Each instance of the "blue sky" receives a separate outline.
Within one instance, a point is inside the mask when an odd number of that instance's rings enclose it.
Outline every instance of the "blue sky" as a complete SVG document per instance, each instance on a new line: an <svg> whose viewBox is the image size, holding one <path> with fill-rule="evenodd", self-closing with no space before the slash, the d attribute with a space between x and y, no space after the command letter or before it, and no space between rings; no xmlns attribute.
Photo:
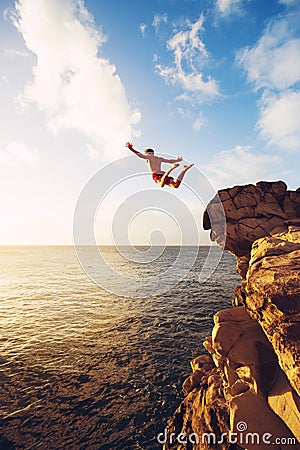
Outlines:
<svg viewBox="0 0 300 450"><path fill-rule="evenodd" d="M1 4L0 34L1 42L0 61L1 123L0 149L1 211L2 217L0 233L2 244L71 244L74 209L81 191L93 174L110 162L129 155L124 143L130 139L138 150L151 146L159 153L177 156L182 155L186 161L195 162L195 167L186 177L187 184L193 170L200 170L215 189L264 180L284 179L291 190L299 187L300 109L300 5L299 0L151 0L139 1L19 0L15 2L3 0ZM141 180L137 179L111 193L101 211L101 222L96 232L100 243L111 243L110 230L115 208L131 194L146 188L159 190L149 175ZM144 218L140 216L132 234L132 242L140 244L147 243L151 228L158 220L148 212ZM204 205L192 197L183 185L175 194L188 205L200 224ZM175 244L179 242L167 220L164 231L168 243ZM200 243L208 243L206 234Z"/></svg>

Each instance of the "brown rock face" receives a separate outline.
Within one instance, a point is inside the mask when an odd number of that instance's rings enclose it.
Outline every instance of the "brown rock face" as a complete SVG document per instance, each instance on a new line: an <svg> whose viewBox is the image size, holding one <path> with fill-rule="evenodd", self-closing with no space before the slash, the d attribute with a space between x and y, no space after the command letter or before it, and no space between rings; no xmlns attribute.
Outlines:
<svg viewBox="0 0 300 450"><path fill-rule="evenodd" d="M271 237L267 237L257 240L253 245L245 285L245 305L251 316L258 321L271 343L277 355L281 367L286 374L293 388L300 396L300 227L291 227L288 232L276 234Z"/></svg>
<svg viewBox="0 0 300 450"><path fill-rule="evenodd" d="M193 374L183 383L185 398L168 424L165 440L164 450L208 449L236 449L245 448L252 450L269 448L270 442L264 442L265 437L272 436L272 448L279 450L286 447L276 444L276 438L293 444L293 448L297 448L296 437L300 439L300 423L298 409L298 397L287 381L285 375L279 367L276 355L270 343L258 323L250 317L244 306L220 311L214 317L214 327L211 335L204 344L210 353L212 360L204 354L192 361ZM247 447L243 446L247 440Z"/></svg>
<svg viewBox="0 0 300 450"><path fill-rule="evenodd" d="M275 182L259 182L255 185L237 186L219 191L215 197L208 205L204 214L203 221L203 225L204 229L211 229L211 240L216 242L224 248L237 256L243 256L249 254L252 244L256 240L265 236L269 236L273 233L287 231L288 225L295 225L300 224L300 191L288 191L286 184L282 181Z"/></svg>
<svg viewBox="0 0 300 450"><path fill-rule="evenodd" d="M239 387L242 381L255 392L263 394L267 394L271 387L276 376L278 366L276 356L271 345L257 322L250 317L244 306L220 311L214 318L215 325L212 332L212 343L210 352L217 367L221 368L225 375L228 384L234 391L236 381Z"/></svg>
<svg viewBox="0 0 300 450"><path fill-rule="evenodd" d="M278 365L277 358L272 346L258 323L252 319L244 307L239 307L220 311L214 318L215 325L212 332L212 341L211 350L213 359L224 375L223 382L224 396L229 407L230 421L230 431L235 432L239 431L240 423L246 424L248 433L256 433L260 438L268 432L277 437L293 438L294 434L281 418L282 411L278 407L276 414L268 402L270 394L274 400L274 386L277 380L282 373ZM246 447L250 449L260 448L268 448L261 439ZM289 397L286 402L294 405ZM293 390L289 387L292 396ZM293 430L297 431L296 425Z"/></svg>
<svg viewBox="0 0 300 450"><path fill-rule="evenodd" d="M219 191L217 196L210 202L205 212L203 221L206 228L211 227L211 236L217 243L237 256L237 271L243 279L242 284L235 291L234 306L245 305L251 316L257 320L272 344L281 365L294 389L300 394L300 226L300 188L295 191L288 191L286 185L282 180L277 182L259 182L255 185L237 186L232 188ZM225 223L220 221L222 208L225 216Z"/></svg>
<svg viewBox="0 0 300 450"><path fill-rule="evenodd" d="M203 449L231 449L266 450L270 448L278 450L292 448L299 449L300 435L300 222L300 188L296 191L288 191L285 182L260 182L255 185L239 186L219 191L217 196L210 202L204 214L203 223L204 229L211 229L211 239L237 256L237 271L242 277L241 285L235 289L232 308L221 311L215 315L212 335L207 338L204 345L210 355L197 357L192 363L193 374L183 383L183 391L186 397L168 424L168 432L173 434L173 442L165 443L164 450ZM176 436L183 437L185 444L176 440Z"/></svg>
<svg viewBox="0 0 300 450"><path fill-rule="evenodd" d="M173 449L180 450L192 449L199 450L208 450L212 448L219 450L224 450L228 448L229 444L227 436L229 436L229 409L223 394L222 385L222 380L218 369L213 367L210 357L210 369L205 372L198 368L184 383L184 389L186 394L185 398L168 423L167 430L164 437L164 443L163 450L169 450ZM196 383L194 375L198 371ZM197 358L209 358L203 355ZM226 437L222 440L222 433ZM232 450L238 447L233 446ZM190 390L187 390L188 385Z"/></svg>

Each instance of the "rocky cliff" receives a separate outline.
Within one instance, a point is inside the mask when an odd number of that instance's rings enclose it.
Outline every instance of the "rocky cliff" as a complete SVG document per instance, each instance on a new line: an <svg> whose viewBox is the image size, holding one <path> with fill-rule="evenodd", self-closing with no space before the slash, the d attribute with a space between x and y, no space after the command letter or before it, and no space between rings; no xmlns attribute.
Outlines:
<svg viewBox="0 0 300 450"><path fill-rule="evenodd" d="M212 335L205 340L204 346L208 352L192 361L192 375L183 383L184 400L168 423L168 437L164 449L265 449L299 448L300 434L300 232L300 190L288 191L285 182L260 182L255 185L238 186L220 191L208 205L203 218L204 229L211 229L211 239L237 257L237 270L243 279L233 295L233 307L215 314Z"/></svg>

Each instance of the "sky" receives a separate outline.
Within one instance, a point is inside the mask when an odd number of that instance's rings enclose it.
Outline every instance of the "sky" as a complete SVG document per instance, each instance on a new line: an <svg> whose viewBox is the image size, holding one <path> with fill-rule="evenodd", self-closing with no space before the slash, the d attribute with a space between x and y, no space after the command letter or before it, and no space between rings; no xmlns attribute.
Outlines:
<svg viewBox="0 0 300 450"><path fill-rule="evenodd" d="M102 172L109 165L112 180L119 173L120 183L108 186L104 196L99 198L94 220L95 233L98 244L110 244L120 237L112 235L112 224L117 214L119 230L126 226L130 243L137 245L162 242L162 237L168 245L179 245L182 241L180 220L195 220L201 230L202 214L210 192L240 184L254 183L261 180L284 180L290 190L299 187L300 113L300 0L123 0L0 0L0 81L1 103L0 167L1 203L0 244L69 245L73 243L73 217L82 191L96 175L100 193ZM144 161L132 156L125 145L130 140L139 151L149 147L165 157L182 155L185 161L196 163L184 179L185 183L177 190L161 189L153 183ZM136 205L128 224L120 222L119 208L127 203ZM173 202L181 201L190 211L187 216L184 207L177 213L167 208ZM208 232L199 231L199 244L209 244ZM152 197L150 203L143 203L148 194ZM161 201L167 193L165 207Z"/></svg>

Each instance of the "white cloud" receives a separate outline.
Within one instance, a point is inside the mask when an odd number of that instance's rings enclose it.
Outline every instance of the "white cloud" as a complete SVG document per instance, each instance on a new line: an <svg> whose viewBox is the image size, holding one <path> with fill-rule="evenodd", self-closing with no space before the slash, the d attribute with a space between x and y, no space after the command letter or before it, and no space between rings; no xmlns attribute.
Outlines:
<svg viewBox="0 0 300 450"><path fill-rule="evenodd" d="M300 80L300 38L293 38L291 35L291 25L288 19L281 20L270 24L264 34L253 48L246 48L239 51L237 55L237 61L246 71L248 75L248 81L254 84L256 89L265 88L282 89L286 89L292 86Z"/></svg>
<svg viewBox="0 0 300 450"><path fill-rule="evenodd" d="M298 16L294 14L280 19L276 18L268 25L263 35L254 47L240 50L237 55L237 61L247 72L249 82L253 84L255 90L262 89L261 98L258 103L259 109L259 117L257 125L261 137L270 145L286 150L297 150L300 146L300 127L299 123L300 105L300 92L298 88L300 80L300 45Z"/></svg>
<svg viewBox="0 0 300 450"><path fill-rule="evenodd" d="M228 16L234 13L237 13L241 11L241 8L242 0L217 0L216 6L218 11L224 16Z"/></svg>
<svg viewBox="0 0 300 450"><path fill-rule="evenodd" d="M215 156L209 164L202 166L206 174L209 178L213 186L217 189L243 184L254 183L260 180L275 180L284 177L284 173L282 173L280 165L281 159L277 156L266 154L257 154L248 146L242 146L238 145L231 150L224 150Z"/></svg>
<svg viewBox="0 0 300 450"><path fill-rule="evenodd" d="M33 69L33 81L26 85L23 95L23 103L34 103L45 115L49 129L54 133L67 129L79 130L87 137L87 144L93 147L110 159L119 155L123 150L124 143L134 134L134 126L140 121L140 114L138 110L132 111L128 102L123 84L116 72L116 68L106 59L97 57L98 48L105 42L105 36L95 28L93 19L85 8L82 0L19 0L15 7L15 12L12 18L14 24L25 40L27 48L37 56L36 64Z"/></svg>
<svg viewBox="0 0 300 450"><path fill-rule="evenodd" d="M7 164L14 164L20 161L24 161L30 163L34 163L37 159L37 151L27 146L22 142L15 142L15 141L8 144L4 150L0 150L0 161Z"/></svg>
<svg viewBox="0 0 300 450"><path fill-rule="evenodd" d="M198 131L205 125L206 121L203 117L203 115L201 113L194 119L193 124L193 129L197 131Z"/></svg>
<svg viewBox="0 0 300 450"><path fill-rule="evenodd" d="M4 52L5 55L12 58L17 56L18 57L29 57L30 55L30 53L26 51L22 51L17 49L11 48L7 48L9 49L5 49Z"/></svg>
<svg viewBox="0 0 300 450"><path fill-rule="evenodd" d="M201 111L195 111L191 108L182 108L181 106L177 106L176 110L178 114L182 117L182 119L186 121L191 122L193 130L198 131L205 125L206 125L206 120Z"/></svg>
<svg viewBox="0 0 300 450"><path fill-rule="evenodd" d="M300 111L300 92L289 92L279 95L268 95L261 104L260 117L258 122L258 126L260 130L261 137L267 141L269 145L277 146L289 150L299 150L300 146L300 127L299 123Z"/></svg>
<svg viewBox="0 0 300 450"><path fill-rule="evenodd" d="M146 33L147 25L143 23L141 23L139 27L141 33L144 38L146 35Z"/></svg>
<svg viewBox="0 0 300 450"><path fill-rule="evenodd" d="M153 19L152 25L154 28L157 33L162 23L167 23L168 21L167 13L162 15L155 15Z"/></svg>
<svg viewBox="0 0 300 450"><path fill-rule="evenodd" d="M201 101L218 96L219 92L216 80L209 76L205 79L201 69L208 60L209 56L204 43L199 37L199 33L203 28L204 18L202 14L199 19L194 23L187 22L187 29L177 32L167 43L167 47L173 54L173 65L169 66L164 66L157 63L156 68L160 76L169 84L179 86L184 92L185 98L189 101L194 100Z"/></svg>

